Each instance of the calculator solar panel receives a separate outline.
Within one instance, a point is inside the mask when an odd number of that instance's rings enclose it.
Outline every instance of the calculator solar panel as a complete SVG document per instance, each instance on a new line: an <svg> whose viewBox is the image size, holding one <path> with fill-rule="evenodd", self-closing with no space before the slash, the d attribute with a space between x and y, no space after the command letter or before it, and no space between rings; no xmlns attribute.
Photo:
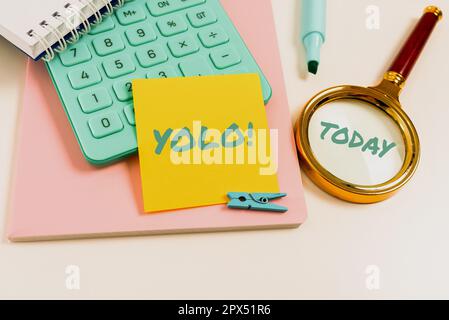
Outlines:
<svg viewBox="0 0 449 320"><path fill-rule="evenodd" d="M58 54L47 66L85 158L92 164L101 165L111 163L136 152L137 148L131 81L137 78L158 78L223 74L256 73L260 76L265 103L271 98L271 89L265 77L218 0L128 0L123 7L94 27L76 43L68 46L67 50Z"/></svg>

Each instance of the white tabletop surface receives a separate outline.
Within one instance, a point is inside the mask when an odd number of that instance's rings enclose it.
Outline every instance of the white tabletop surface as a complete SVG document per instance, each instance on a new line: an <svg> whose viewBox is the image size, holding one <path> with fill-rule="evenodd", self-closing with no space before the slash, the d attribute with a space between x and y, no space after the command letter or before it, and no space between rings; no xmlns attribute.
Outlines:
<svg viewBox="0 0 449 320"><path fill-rule="evenodd" d="M10 186L10 176L25 73L25 57L4 39L0 39L0 231L2 238L0 245L0 298L285 298L449 298L449 208L447 200L449 196L449 107L447 102L449 67L449 21L446 16L438 26L406 85L401 101L419 131L422 145L422 159L419 169L411 182L392 199L375 205L354 205L337 200L319 190L303 175L309 219L299 229L178 235L18 244L10 243L5 239L5 224L7 220ZM329 1L328 38L322 52L322 62L318 76L306 76L302 49L298 42L298 0L272 0L292 120L296 118L303 105L316 92L332 85L347 84L371 85L376 84L428 2L423 0L357 0ZM439 5L449 14L449 4L444 0L434 0L433 4ZM379 25L372 24L371 14L379 9Z"/></svg>

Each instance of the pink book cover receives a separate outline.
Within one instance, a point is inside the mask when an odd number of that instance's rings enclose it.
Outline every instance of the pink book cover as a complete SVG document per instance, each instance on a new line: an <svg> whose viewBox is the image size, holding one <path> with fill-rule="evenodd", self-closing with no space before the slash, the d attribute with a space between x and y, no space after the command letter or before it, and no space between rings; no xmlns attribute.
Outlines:
<svg viewBox="0 0 449 320"><path fill-rule="evenodd" d="M139 167L137 156L107 167L99 168L89 165L83 157L59 99L43 63L28 62L27 73L16 153L7 234L11 241L28 241L159 234L194 232L240 230L297 227L306 220L306 210L291 120L285 90L270 0L221 0L223 5L267 77L273 89L273 96L266 108L270 128L279 129L279 165L278 178L281 191L289 195L276 203L288 207L288 212L281 214L227 209L226 205L220 205L155 214L143 214ZM255 10L255 14L247 15Z"/></svg>

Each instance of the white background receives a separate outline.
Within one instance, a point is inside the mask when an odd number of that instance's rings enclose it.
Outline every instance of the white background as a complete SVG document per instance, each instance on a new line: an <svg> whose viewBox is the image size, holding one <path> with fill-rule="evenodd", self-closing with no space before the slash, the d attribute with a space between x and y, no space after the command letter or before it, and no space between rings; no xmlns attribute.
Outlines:
<svg viewBox="0 0 449 320"><path fill-rule="evenodd" d="M402 103L418 129L422 144L422 162L413 180L391 200L375 205L354 205L337 200L320 191L304 176L304 183L310 218L298 229L265 231L198 234L20 244L8 243L4 236L8 210L10 171L16 138L16 127L24 82L25 57L4 40L0 38L0 233L3 237L0 246L0 298L419 298L449 298L449 209L447 204L449 173L449 150L448 133L449 108L447 100L449 68L449 19L442 19L407 84L402 96ZM323 49L319 74L315 77L306 75L302 49L297 39L299 15L298 0L273 0L273 4L292 119L296 119L301 108L311 96L321 89L338 84L352 84L369 85L376 84L428 2L419 0L329 0L328 40ZM80 266L81 275L80 290L67 290L65 268L72 264ZM380 30L370 30L365 27L366 9L370 4L380 7ZM379 290L368 290L366 269L373 265L380 271ZM434 0L445 12L449 13L448 1Z"/></svg>

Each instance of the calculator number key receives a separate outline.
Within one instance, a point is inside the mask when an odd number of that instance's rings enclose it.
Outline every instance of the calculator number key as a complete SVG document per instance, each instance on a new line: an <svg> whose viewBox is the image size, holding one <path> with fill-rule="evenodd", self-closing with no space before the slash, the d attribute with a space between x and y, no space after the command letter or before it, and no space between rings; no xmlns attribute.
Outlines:
<svg viewBox="0 0 449 320"><path fill-rule="evenodd" d="M118 82L117 82L113 84L113 89L119 101L126 101L131 100L133 96L132 93L132 81L133 80L130 79Z"/></svg>
<svg viewBox="0 0 449 320"><path fill-rule="evenodd" d="M136 68L130 57L127 55L122 54L106 61L103 63L103 67L107 76L110 78L115 78L134 72Z"/></svg>
<svg viewBox="0 0 449 320"><path fill-rule="evenodd" d="M157 45L152 45L144 47L143 47L136 52L136 55L137 59L142 67L149 67L160 64L167 61L168 60L168 56L167 55L161 46Z"/></svg>
<svg viewBox="0 0 449 320"><path fill-rule="evenodd" d="M170 78L179 76L178 74L172 66L168 65L162 65L164 66L155 67L150 69L146 76L153 79L160 78Z"/></svg>
<svg viewBox="0 0 449 320"><path fill-rule="evenodd" d="M135 126L135 116L133 104L128 104L124 109L124 113L127 120L130 125Z"/></svg>
<svg viewBox="0 0 449 320"><path fill-rule="evenodd" d="M128 28L125 34L130 44L134 46L138 46L146 43L151 42L157 39L157 36L150 25L146 24L140 24Z"/></svg>
<svg viewBox="0 0 449 320"><path fill-rule="evenodd" d="M118 114L114 113L109 113L90 119L88 122L89 127L93 136L98 139L111 135L120 131L124 128L123 124Z"/></svg>
<svg viewBox="0 0 449 320"><path fill-rule="evenodd" d="M217 22L217 18L215 14L210 10L206 8L203 7L191 10L187 13L187 16L192 26L197 27L201 27Z"/></svg>
<svg viewBox="0 0 449 320"><path fill-rule="evenodd" d="M125 46L121 38L118 34L113 34L109 33L107 34L99 37L93 40L93 44L94 48L98 55L103 56L104 56L121 51L125 48Z"/></svg>
<svg viewBox="0 0 449 320"><path fill-rule="evenodd" d="M67 67L73 66L88 61L92 58L91 54L88 48L85 44L81 43L74 46L67 47L69 48L63 52L62 51L59 55L60 59L63 65Z"/></svg>
<svg viewBox="0 0 449 320"><path fill-rule="evenodd" d="M96 88L98 89L91 90L83 93L79 95L78 100L80 104L81 108L85 113L89 113L103 109L112 105L113 102L111 97L105 88Z"/></svg>
<svg viewBox="0 0 449 320"><path fill-rule="evenodd" d="M74 89L82 89L93 85L99 83L102 79L100 74L97 69L92 63L81 68L73 70L68 73L68 77L71 84Z"/></svg>

